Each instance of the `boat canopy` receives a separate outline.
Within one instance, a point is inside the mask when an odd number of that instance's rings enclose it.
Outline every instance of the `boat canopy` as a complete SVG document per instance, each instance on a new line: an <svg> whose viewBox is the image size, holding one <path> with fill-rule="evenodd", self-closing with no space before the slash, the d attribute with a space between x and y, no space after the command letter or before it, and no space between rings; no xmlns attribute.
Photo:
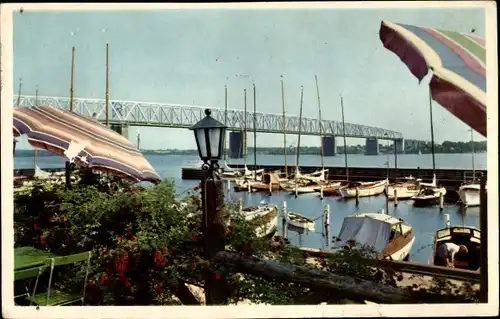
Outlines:
<svg viewBox="0 0 500 319"><path fill-rule="evenodd" d="M345 217L338 238L341 240L334 243L334 248L340 248L347 244L348 240L354 240L358 245L372 247L377 252L382 253L389 240L392 227L392 224L381 220L371 218Z"/></svg>

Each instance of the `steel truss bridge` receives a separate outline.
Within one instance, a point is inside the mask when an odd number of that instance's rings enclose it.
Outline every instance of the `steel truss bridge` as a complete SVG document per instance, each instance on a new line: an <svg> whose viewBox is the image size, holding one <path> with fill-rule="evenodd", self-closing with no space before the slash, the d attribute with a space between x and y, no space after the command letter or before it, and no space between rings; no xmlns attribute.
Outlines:
<svg viewBox="0 0 500 319"><path fill-rule="evenodd" d="M168 127L177 128L189 128L205 116L204 109L210 108L214 118L223 123L225 119L225 109L202 106L129 101L109 100L109 123L134 126ZM366 138L376 138L386 140L399 140L403 138L402 133L380 128L356 124L346 123L345 128L346 137ZM69 98L65 97L30 96L22 95L17 106L17 96L13 96L13 104L17 107L49 106L65 109L69 109ZM86 116L96 115L97 120L105 122L105 99L73 98L73 108L76 113ZM283 116L279 114L274 114L258 112L255 116L255 127L257 132L283 134ZM245 111L227 109L227 122L228 130L243 130L245 121ZM321 120L323 135L330 136L343 136L342 122L330 120ZM320 135L320 121L312 118L302 118L301 135ZM286 115L286 130L288 134L298 134L299 128L299 116ZM254 131L254 113L247 111L246 118L247 130Z"/></svg>

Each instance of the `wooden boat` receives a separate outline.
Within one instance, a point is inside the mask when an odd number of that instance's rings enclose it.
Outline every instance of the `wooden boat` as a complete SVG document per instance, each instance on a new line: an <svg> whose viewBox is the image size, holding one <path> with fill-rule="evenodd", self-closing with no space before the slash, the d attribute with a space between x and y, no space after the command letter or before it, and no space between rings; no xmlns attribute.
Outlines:
<svg viewBox="0 0 500 319"><path fill-rule="evenodd" d="M258 217L263 217L263 222L262 226L257 227L255 231L257 236L262 237L271 237L275 234L277 229L277 225L278 207L275 205L270 205L262 203L258 206L252 206L241 209L244 215L246 220L252 220Z"/></svg>
<svg viewBox="0 0 500 319"><path fill-rule="evenodd" d="M439 265L443 266L443 261L437 254L437 250L440 245L444 243L453 243L457 245L466 245L468 252L465 254L456 252L454 266L456 268L472 270L477 271L480 267L480 256L481 232L478 228L469 226L456 226L450 227L448 224L445 228L438 230L435 234L433 252L433 259L432 263L435 265Z"/></svg>
<svg viewBox="0 0 500 319"><path fill-rule="evenodd" d="M468 184L465 184L459 187L458 192L457 192L463 204L467 207L475 206L479 206L480 204L480 185L476 183L472 183Z"/></svg>
<svg viewBox="0 0 500 319"><path fill-rule="evenodd" d="M371 182L365 183L353 182L349 183L346 187L341 187L338 191L340 195L344 198L352 198L356 197L356 192L358 192L358 196L361 197L372 196L376 196L384 192L387 184L387 180L383 180L381 181Z"/></svg>
<svg viewBox="0 0 500 319"><path fill-rule="evenodd" d="M397 195L398 200L410 199L414 196L418 195L420 189L419 180L413 179L409 179L403 182L391 184L387 188L387 195L389 200L394 200L396 195Z"/></svg>
<svg viewBox="0 0 500 319"><path fill-rule="evenodd" d="M291 181L287 183L282 183L281 182L280 187L283 191L288 192L292 194L303 194L312 193L316 192L315 188L317 187L317 183L310 182L297 180L298 181Z"/></svg>
<svg viewBox="0 0 500 319"><path fill-rule="evenodd" d="M413 227L400 218L395 217L382 213L360 213L346 217L343 222L339 235L333 238L333 249L346 249L367 246L373 248L380 258L396 260L407 260L415 240L415 236Z"/></svg>
<svg viewBox="0 0 500 319"><path fill-rule="evenodd" d="M313 220L303 215L293 212L287 212L286 216L285 216L288 228L299 232L308 231L314 232L315 228L315 224Z"/></svg>
<svg viewBox="0 0 500 319"><path fill-rule="evenodd" d="M235 180L234 179L235 185L234 184L233 188L235 192L248 191L256 191L256 190L251 188L254 183L258 183L258 181L251 180L247 178L240 178Z"/></svg>
<svg viewBox="0 0 500 319"><path fill-rule="evenodd" d="M232 168L227 165L226 161L224 161L224 165L221 169L221 170L218 174L221 179L227 179L232 180L230 179L235 179L242 176L243 175L242 171L235 169Z"/></svg>
<svg viewBox="0 0 500 319"><path fill-rule="evenodd" d="M413 204L416 207L423 207L435 205L440 205L440 197L445 195L447 191L444 187L425 187L420 190L418 195L412 197L411 199L414 201Z"/></svg>
<svg viewBox="0 0 500 319"><path fill-rule="evenodd" d="M268 173L264 174L261 182L255 182L251 184L251 188L257 191L275 191L280 190L280 186L279 175L275 173Z"/></svg>

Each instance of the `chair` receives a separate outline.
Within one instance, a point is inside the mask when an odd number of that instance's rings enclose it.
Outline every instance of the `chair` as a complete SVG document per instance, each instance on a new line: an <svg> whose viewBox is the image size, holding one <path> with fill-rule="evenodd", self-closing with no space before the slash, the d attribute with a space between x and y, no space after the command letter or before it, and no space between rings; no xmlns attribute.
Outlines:
<svg viewBox="0 0 500 319"><path fill-rule="evenodd" d="M48 286L46 294L42 293L35 295L32 299L35 304L49 306L59 306L71 304L81 300L82 306L85 298L85 293L90 264L91 252L86 252L67 256L63 256L51 258L51 262L50 267L51 267ZM87 260L83 291L82 295L76 294L70 292L57 290L51 291L54 267L79 263Z"/></svg>
<svg viewBox="0 0 500 319"><path fill-rule="evenodd" d="M47 265L44 265L40 267L32 268L21 270L15 271L14 274L14 279L15 281L19 281L36 277L36 279L33 290L32 294L30 296L29 290L26 286L26 293L18 295L15 295L14 298L15 299L28 296L30 300L30 305L33 303L32 298L35 295L38 284L39 279L40 275L48 268L48 260L46 263Z"/></svg>

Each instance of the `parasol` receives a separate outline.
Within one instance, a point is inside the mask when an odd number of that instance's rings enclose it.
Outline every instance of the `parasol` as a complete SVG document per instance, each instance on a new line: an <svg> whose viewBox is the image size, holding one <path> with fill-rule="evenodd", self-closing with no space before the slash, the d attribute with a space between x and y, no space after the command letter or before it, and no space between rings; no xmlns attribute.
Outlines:
<svg viewBox="0 0 500 319"><path fill-rule="evenodd" d="M434 73L429 84L432 98L454 115L479 133L486 137L486 58L485 39L476 35L409 25L394 23L386 21L382 21L379 34L384 47L396 54L407 66L413 75L421 81L427 74L429 69Z"/></svg>
<svg viewBox="0 0 500 319"><path fill-rule="evenodd" d="M76 113L47 106L39 106L28 108L14 108L13 113L13 132L15 137L26 134L29 142L32 146L50 151L64 157L78 165L109 173L135 182L144 181L158 183L161 179L150 164L129 140L93 119L76 114Z"/></svg>

